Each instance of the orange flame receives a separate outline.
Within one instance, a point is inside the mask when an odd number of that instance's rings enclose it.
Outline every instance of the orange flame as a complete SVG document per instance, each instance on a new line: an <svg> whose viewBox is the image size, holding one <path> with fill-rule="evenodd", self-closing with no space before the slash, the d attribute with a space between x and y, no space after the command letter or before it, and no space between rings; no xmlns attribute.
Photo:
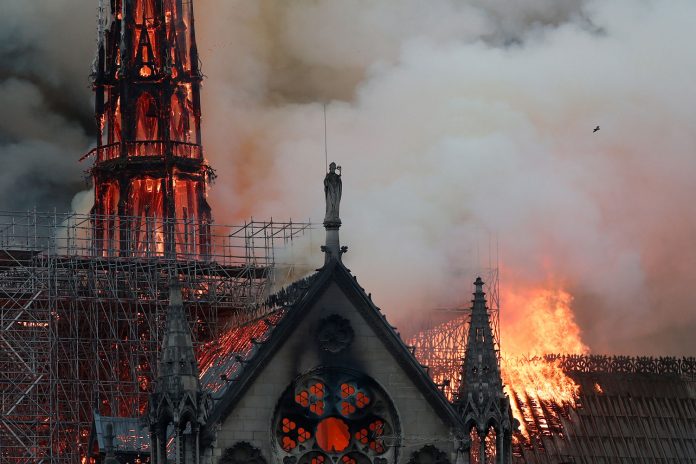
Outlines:
<svg viewBox="0 0 696 464"><path fill-rule="evenodd" d="M575 406L580 387L562 371L558 360L550 361L543 358L544 355L557 353L570 354L583 354L589 351L587 346L582 342L580 330L575 321L571 307L573 298L569 293L561 288L544 288L518 292L513 291L505 297L505 306L513 316L503 324L504 332L501 336L503 342L502 371L506 392L510 397L514 416L519 421L522 434L528 438L532 432L530 425L539 428L536 432L544 433L548 427L545 414L533 409L542 409L545 405L548 412L558 408Z"/></svg>
<svg viewBox="0 0 696 464"><path fill-rule="evenodd" d="M519 291L514 289L503 295L503 303L506 310L500 314L504 317L503 324L502 344L505 352L519 356L524 355L530 357L553 353L576 354L583 354L589 351L587 346L582 342L580 330L575 321L572 309L573 298L567 291L557 286L551 288L527 289Z"/></svg>

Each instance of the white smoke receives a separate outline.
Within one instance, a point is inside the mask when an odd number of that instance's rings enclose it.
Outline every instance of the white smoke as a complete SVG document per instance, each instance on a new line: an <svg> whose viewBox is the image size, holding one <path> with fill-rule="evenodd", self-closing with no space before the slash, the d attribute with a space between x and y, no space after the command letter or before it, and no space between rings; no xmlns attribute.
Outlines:
<svg viewBox="0 0 696 464"><path fill-rule="evenodd" d="M296 0L292 1L196 0L196 27L204 74L204 140L207 156L220 175L210 194L217 222L235 222L248 216L322 220L324 178L323 103L327 104L329 158L343 165L342 241L351 247L345 260L394 321L435 306L462 304L469 299L474 269L487 260L489 237L499 237L503 286L563 287L576 297L572 306L586 342L594 352L694 354L695 295L689 286L696 276L696 214L691 203L696 166L696 93L693 89L696 58L690 46L696 3L684 0L595 1L555 0ZM0 155L0 206L6 209L42 208L64 203L82 188L82 166L75 162L94 140L87 74L94 50L96 6L77 0L34 2L8 0L0 17ZM503 317L525 317L503 303Z"/></svg>
<svg viewBox="0 0 696 464"><path fill-rule="evenodd" d="M693 245L696 219L690 200L696 168L695 95L691 81L696 69L696 57L690 50L691 21L696 15L696 4L687 1L523 2L453 1L304 1L286 2L198 2L198 34L207 78L204 99L206 153L222 179L211 191L217 221L231 221L248 215L322 219L324 168L322 103L327 102L329 158L344 166L343 240L352 249L345 259L392 318L468 300L478 243L487 251L486 234L499 236L503 285L563 286L575 296L574 308L586 342L596 352L693 353L696 345L689 335L696 327L695 300L688 283L696 277L696 252Z"/></svg>

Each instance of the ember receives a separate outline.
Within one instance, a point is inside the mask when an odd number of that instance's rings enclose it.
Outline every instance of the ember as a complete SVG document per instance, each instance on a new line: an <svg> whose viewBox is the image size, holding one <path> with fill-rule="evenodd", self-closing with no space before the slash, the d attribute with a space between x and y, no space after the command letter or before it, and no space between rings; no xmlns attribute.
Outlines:
<svg viewBox="0 0 696 464"><path fill-rule="evenodd" d="M256 343L260 343L268 337L273 328L286 312L281 309L263 318L255 320L243 325L230 328L217 338L204 345L199 349L198 358L200 369L201 382L210 392L217 392L223 389L228 381L232 379L239 373L244 359L250 355Z"/></svg>

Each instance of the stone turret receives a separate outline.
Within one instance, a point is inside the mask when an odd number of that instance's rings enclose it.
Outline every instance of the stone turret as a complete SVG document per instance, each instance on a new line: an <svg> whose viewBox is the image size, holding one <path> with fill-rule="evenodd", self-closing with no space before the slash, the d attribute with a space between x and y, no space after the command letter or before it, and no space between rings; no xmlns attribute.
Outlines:
<svg viewBox="0 0 696 464"><path fill-rule="evenodd" d="M495 432L496 442L496 462L500 464L511 463L512 451L511 443L513 422L509 400L504 393L497 353L483 287L484 283L479 276L474 283L475 289L462 374L462 382L457 403L457 408L465 424L466 435L474 428L479 438L478 456L485 456L485 440L492 427ZM467 441L466 457L468 457L471 443Z"/></svg>
<svg viewBox="0 0 696 464"><path fill-rule="evenodd" d="M156 391L168 395L171 400L179 401L186 396L200 391L200 385L198 375L198 368L192 341L191 331L184 310L181 289L179 283L174 281L170 286L169 297L169 306L166 324L166 329L162 345L158 379Z"/></svg>
<svg viewBox="0 0 696 464"><path fill-rule="evenodd" d="M210 405L210 397L201 390L197 363L190 328L184 310L181 288L178 282L174 281L170 284L170 299L156 385L150 400L150 428L152 444L152 464L164 464L171 462L178 464L199 464L201 460L200 437L202 430L206 423ZM174 437L174 446L167 451L167 442ZM174 455L172 461L167 461L167 452Z"/></svg>

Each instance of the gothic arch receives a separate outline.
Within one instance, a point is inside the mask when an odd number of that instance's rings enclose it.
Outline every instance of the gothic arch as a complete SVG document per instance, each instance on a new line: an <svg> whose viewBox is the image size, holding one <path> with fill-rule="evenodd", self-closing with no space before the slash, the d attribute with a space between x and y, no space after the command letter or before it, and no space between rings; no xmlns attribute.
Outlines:
<svg viewBox="0 0 696 464"><path fill-rule="evenodd" d="M450 461L446 453L431 445L426 445L419 450L413 453L407 464L450 464Z"/></svg>
<svg viewBox="0 0 696 464"><path fill-rule="evenodd" d="M155 97L148 92L142 92L139 96L136 102L135 137L136 140L159 140L159 105Z"/></svg>
<svg viewBox="0 0 696 464"><path fill-rule="evenodd" d="M237 442L234 446L225 450L218 462L218 464L267 464L266 461L261 454L260 450L254 447L249 442Z"/></svg>

